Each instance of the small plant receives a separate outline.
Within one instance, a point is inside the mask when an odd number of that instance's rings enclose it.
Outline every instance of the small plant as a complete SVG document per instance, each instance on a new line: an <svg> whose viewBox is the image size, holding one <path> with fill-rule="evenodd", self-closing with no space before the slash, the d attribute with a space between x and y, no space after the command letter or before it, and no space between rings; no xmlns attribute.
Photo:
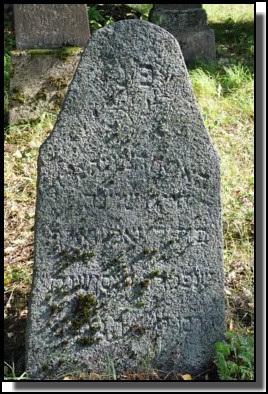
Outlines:
<svg viewBox="0 0 268 394"><path fill-rule="evenodd" d="M150 377L154 371L153 366L153 361L152 363L153 358L153 354L150 349L149 351L148 349L148 353L144 355L143 359L140 360L138 364L138 374L141 374L145 380L150 380Z"/></svg>
<svg viewBox="0 0 268 394"><path fill-rule="evenodd" d="M108 357L107 364L107 371L108 379L111 380L117 380L115 368L113 359L109 358Z"/></svg>
<svg viewBox="0 0 268 394"><path fill-rule="evenodd" d="M5 375L4 380L28 380L28 377L26 372L25 372L19 376L16 376L14 361L11 365L6 362L4 362L6 371Z"/></svg>
<svg viewBox="0 0 268 394"><path fill-rule="evenodd" d="M96 30L97 30L114 22L114 21L113 17L109 16L104 17L95 6L91 6L89 7L88 8L88 15L90 26L93 31Z"/></svg>
<svg viewBox="0 0 268 394"><path fill-rule="evenodd" d="M151 9L152 9L153 5L154 4L127 4L128 7L133 10L138 14L139 19L143 20L147 20Z"/></svg>
<svg viewBox="0 0 268 394"><path fill-rule="evenodd" d="M230 331L227 335L227 342L216 342L215 346L216 350L216 356L215 360L218 370L220 380L254 380L254 339L252 334L245 336Z"/></svg>

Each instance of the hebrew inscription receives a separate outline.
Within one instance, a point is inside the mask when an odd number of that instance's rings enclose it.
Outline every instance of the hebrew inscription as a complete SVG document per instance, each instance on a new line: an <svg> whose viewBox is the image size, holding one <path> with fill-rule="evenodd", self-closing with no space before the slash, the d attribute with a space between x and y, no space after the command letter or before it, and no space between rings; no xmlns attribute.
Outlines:
<svg viewBox="0 0 268 394"><path fill-rule="evenodd" d="M174 370L197 374L213 356L215 341L222 339L224 331L224 312L219 158L210 141L195 101L179 45L169 33L147 22L129 20L116 23L96 32L86 47L54 129L39 151L34 274L27 332L27 371L31 377L39 379L55 379L72 363L81 370L106 371L108 359L113 361L117 374L136 371L144 359L150 358L153 367L168 372Z"/></svg>

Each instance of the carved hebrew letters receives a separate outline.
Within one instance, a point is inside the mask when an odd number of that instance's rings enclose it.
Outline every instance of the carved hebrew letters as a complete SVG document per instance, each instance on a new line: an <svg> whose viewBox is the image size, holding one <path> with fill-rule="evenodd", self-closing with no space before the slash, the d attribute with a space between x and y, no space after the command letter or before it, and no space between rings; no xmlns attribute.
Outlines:
<svg viewBox="0 0 268 394"><path fill-rule="evenodd" d="M138 20L118 22L96 32L88 43L68 92L62 111L51 135L42 145L39 158L35 248L35 268L27 338L27 367L31 377L39 379L64 375L66 369L65 358L83 371L93 370L102 374L107 367L107 361L111 359L118 374L134 371L149 357L154 368L165 371L199 373L207 362L213 358L214 342L222 338L224 323L224 311L219 183L219 159L211 144L195 101L179 45L171 35L158 27ZM64 348L64 357L60 355Z"/></svg>

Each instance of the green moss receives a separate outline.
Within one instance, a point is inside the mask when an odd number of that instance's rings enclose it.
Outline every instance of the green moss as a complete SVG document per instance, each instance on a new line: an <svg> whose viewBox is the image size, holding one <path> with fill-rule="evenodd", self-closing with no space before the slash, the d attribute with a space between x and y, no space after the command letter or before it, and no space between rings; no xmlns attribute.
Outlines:
<svg viewBox="0 0 268 394"><path fill-rule="evenodd" d="M59 296L63 297L69 294L69 291L64 288L57 287L55 290L55 293Z"/></svg>
<svg viewBox="0 0 268 394"><path fill-rule="evenodd" d="M59 312L60 308L59 305L55 304L51 304L50 306L50 310L51 314L52 315L58 312Z"/></svg>
<svg viewBox="0 0 268 394"><path fill-rule="evenodd" d="M139 308L141 308L145 306L145 302L144 301L140 301L135 305Z"/></svg>
<svg viewBox="0 0 268 394"><path fill-rule="evenodd" d="M78 339L77 338L77 343L81 344L83 346L91 346L96 343L98 343L100 339L98 338L87 337L83 337Z"/></svg>
<svg viewBox="0 0 268 394"><path fill-rule="evenodd" d="M61 105L65 96L65 92L63 91L59 91L53 96L54 104L54 108L57 107L61 107Z"/></svg>
<svg viewBox="0 0 268 394"><path fill-rule="evenodd" d="M153 255L157 253L157 250L155 249L149 249L148 247L144 247L143 250L144 255Z"/></svg>
<svg viewBox="0 0 268 394"><path fill-rule="evenodd" d="M46 363L44 363L42 367L42 371L45 372L49 370L49 365Z"/></svg>
<svg viewBox="0 0 268 394"><path fill-rule="evenodd" d="M72 329L75 331L79 331L85 323L86 324L90 324L91 318L93 318L96 314L98 303L95 297L91 294L84 294L86 295L78 294L75 299L76 303L74 307L73 312Z"/></svg>
<svg viewBox="0 0 268 394"><path fill-rule="evenodd" d="M100 326L96 325L98 326L92 326L90 327L90 331L92 335L96 334L100 329Z"/></svg>
<svg viewBox="0 0 268 394"><path fill-rule="evenodd" d="M73 261L70 261L66 259L58 263L58 273L59 273L65 269L66 269L72 265Z"/></svg>
<svg viewBox="0 0 268 394"><path fill-rule="evenodd" d="M145 279L141 281L140 284L142 290L144 290L148 288L150 283L149 279Z"/></svg>
<svg viewBox="0 0 268 394"><path fill-rule="evenodd" d="M64 257L66 257L70 255L70 253L65 249L63 249L59 254Z"/></svg>
<svg viewBox="0 0 268 394"><path fill-rule="evenodd" d="M149 274L149 275L151 278L156 277L157 277L161 276L160 271L156 269L154 270L152 270Z"/></svg>
<svg viewBox="0 0 268 394"><path fill-rule="evenodd" d="M150 254L150 250L146 247L143 248L143 253L146 255Z"/></svg>
<svg viewBox="0 0 268 394"><path fill-rule="evenodd" d="M22 104L25 103L25 96L24 92L22 88L18 87L19 88L14 88L12 93L11 98L15 101L17 101Z"/></svg>
<svg viewBox="0 0 268 394"><path fill-rule="evenodd" d="M90 259L96 256L96 253L94 252L82 252L79 257L82 257L80 258L85 260L87 259Z"/></svg>
<svg viewBox="0 0 268 394"><path fill-rule="evenodd" d="M120 261L124 254L124 252L121 252L114 258L114 262L120 262Z"/></svg>
<svg viewBox="0 0 268 394"><path fill-rule="evenodd" d="M43 87L37 92L36 97L37 100L42 99L46 100L48 96L48 91Z"/></svg>
<svg viewBox="0 0 268 394"><path fill-rule="evenodd" d="M97 254L93 251L82 251L78 248L73 248L70 250L64 249L59 253L59 255L65 258L59 264L59 270L65 269L66 268L72 264L78 261L82 261L84 263L95 256Z"/></svg>
<svg viewBox="0 0 268 394"><path fill-rule="evenodd" d="M50 76L48 80L48 81L52 86L58 88L56 89L61 89L67 86L68 84L68 80L67 78L62 76L58 77L54 76Z"/></svg>
<svg viewBox="0 0 268 394"><path fill-rule="evenodd" d="M47 49L49 48L44 49L40 48L26 50L22 51L17 50L11 51L12 55L20 55L24 54L37 55L47 55L56 56L60 58L66 58L69 56L73 55L78 54L82 51L80 47L75 47L69 46L67 47L62 47Z"/></svg>

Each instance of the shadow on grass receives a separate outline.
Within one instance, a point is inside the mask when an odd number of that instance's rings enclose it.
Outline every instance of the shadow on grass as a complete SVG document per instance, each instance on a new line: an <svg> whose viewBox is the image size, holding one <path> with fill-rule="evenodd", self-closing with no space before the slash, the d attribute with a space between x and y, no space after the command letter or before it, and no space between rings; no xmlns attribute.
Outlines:
<svg viewBox="0 0 268 394"><path fill-rule="evenodd" d="M18 289L14 289L13 293L9 294L9 300L5 300L6 302L5 308L4 331L4 361L10 365L14 364L15 368L16 376L21 375L25 370L25 338L26 322L27 314L26 307L28 300L29 294L27 294L23 291Z"/></svg>
<svg viewBox="0 0 268 394"><path fill-rule="evenodd" d="M254 21L247 21L235 22L230 18L223 23L210 23L209 26L214 30L215 36L217 62L208 62L201 61L191 62L187 65L189 70L202 67L205 71L212 72L213 70L217 72L222 67L218 62L222 58L227 58L227 64L239 64L251 74L254 72Z"/></svg>

